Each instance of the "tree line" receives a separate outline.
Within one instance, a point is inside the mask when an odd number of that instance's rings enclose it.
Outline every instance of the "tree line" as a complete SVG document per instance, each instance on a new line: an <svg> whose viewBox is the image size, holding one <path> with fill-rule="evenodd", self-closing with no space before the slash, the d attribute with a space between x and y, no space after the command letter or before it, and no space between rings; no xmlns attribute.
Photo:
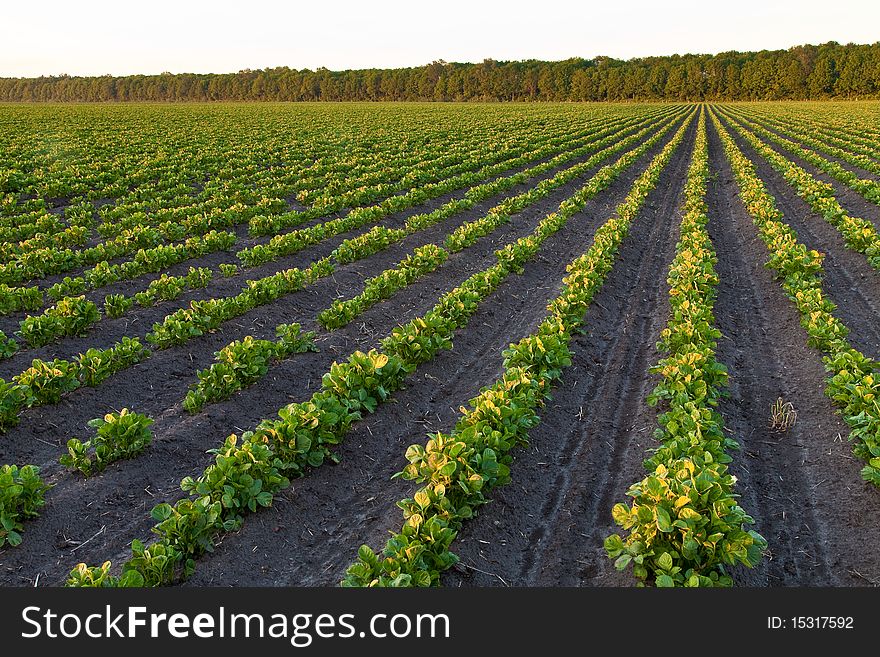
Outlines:
<svg viewBox="0 0 880 657"><path fill-rule="evenodd" d="M728 52L715 55L678 55L621 60L605 57L590 59L574 58L558 62L486 60L477 64L436 61L422 67L333 71L323 68L313 71L283 67L226 74L174 74L84 77L66 75L34 78L0 78L0 101L51 102L100 101L606 101L651 100L684 101L720 100L851 99L880 97L880 42L867 45L829 43L818 45L803 45L784 50L752 52Z"/></svg>

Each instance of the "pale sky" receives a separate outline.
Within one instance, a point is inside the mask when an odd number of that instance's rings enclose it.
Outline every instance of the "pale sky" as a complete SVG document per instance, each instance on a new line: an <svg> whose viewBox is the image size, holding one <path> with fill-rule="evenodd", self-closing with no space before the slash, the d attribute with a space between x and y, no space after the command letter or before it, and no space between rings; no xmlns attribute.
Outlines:
<svg viewBox="0 0 880 657"><path fill-rule="evenodd" d="M235 72L239 70L287 66L295 69L326 67L332 69L421 66L437 59L461 62L534 59L551 60L602 55L625 59L639 56L787 48L794 45L830 41L864 43L880 42L880 0L630 0L592 1L550 0L506 1L451 0L428 2L416 0L329 0L314 2L255 0L142 0L0 0L3 29L0 38L0 78L68 73L75 75Z"/></svg>

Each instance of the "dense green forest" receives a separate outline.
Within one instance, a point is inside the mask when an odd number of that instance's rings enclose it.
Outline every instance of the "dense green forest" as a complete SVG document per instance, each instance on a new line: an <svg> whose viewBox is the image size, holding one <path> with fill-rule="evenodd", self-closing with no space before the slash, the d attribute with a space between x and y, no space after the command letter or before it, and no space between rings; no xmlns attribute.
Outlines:
<svg viewBox="0 0 880 657"><path fill-rule="evenodd" d="M223 74L175 74L86 77L58 76L34 78L0 78L0 100L5 101L485 101L757 100L842 98L847 99L880 97L880 41L871 45L829 44L797 46L787 50L641 58L625 61L604 57L589 59L574 58L558 62L489 60L476 64L438 62L416 68L333 71L321 68L315 71L278 68Z"/></svg>

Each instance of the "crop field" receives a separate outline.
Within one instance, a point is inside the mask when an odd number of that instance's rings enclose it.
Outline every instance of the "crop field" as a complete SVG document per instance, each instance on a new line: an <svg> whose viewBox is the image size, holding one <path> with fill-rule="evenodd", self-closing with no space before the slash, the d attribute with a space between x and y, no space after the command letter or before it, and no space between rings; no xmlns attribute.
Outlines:
<svg viewBox="0 0 880 657"><path fill-rule="evenodd" d="M701 104L291 104L2 105L0 121L0 585L11 586L877 586L880 577L880 101Z"/></svg>

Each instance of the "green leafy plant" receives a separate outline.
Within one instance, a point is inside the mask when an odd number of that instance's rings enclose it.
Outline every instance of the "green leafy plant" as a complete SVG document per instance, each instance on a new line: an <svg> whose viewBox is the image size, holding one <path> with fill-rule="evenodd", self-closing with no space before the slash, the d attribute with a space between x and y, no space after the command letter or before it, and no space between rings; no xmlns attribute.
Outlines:
<svg viewBox="0 0 880 657"><path fill-rule="evenodd" d="M43 346L59 337L83 334L88 327L100 319L100 313L93 302L86 300L84 296L62 298L56 305L46 310L42 315L34 316L29 316L21 322L19 334L31 347L38 347Z"/></svg>
<svg viewBox="0 0 880 657"><path fill-rule="evenodd" d="M17 353L19 347L16 341L12 338L7 337L1 330L0 333L0 361Z"/></svg>
<svg viewBox="0 0 880 657"><path fill-rule="evenodd" d="M144 415L132 412L125 408L118 412L109 413L102 418L93 419L87 424L97 430L95 436L84 443L75 437L67 442L68 453L60 457L59 461L62 465L80 470L86 477L101 471L109 464L116 461L135 457L148 447L152 440L152 432L149 428L153 423L152 419Z"/></svg>
<svg viewBox="0 0 880 657"><path fill-rule="evenodd" d="M193 289L197 289L206 288L210 283L213 277L213 273L209 268L203 267L196 268L190 267L188 272L184 278L188 288Z"/></svg>
<svg viewBox="0 0 880 657"><path fill-rule="evenodd" d="M0 378L0 432L9 427L17 425L19 420L18 416L22 409L33 403L34 399L33 395L29 386L14 381L9 383Z"/></svg>
<svg viewBox="0 0 880 657"><path fill-rule="evenodd" d="M183 402L184 409L190 412L197 412L207 404L229 398L235 392L254 383L266 374L272 361L284 359L293 354L309 351L317 351L314 341L315 332L302 333L299 324L281 324L276 329L277 341L255 339L250 335L239 341L235 341L214 354L217 362L208 368L197 373L199 382L189 390Z"/></svg>
<svg viewBox="0 0 880 657"><path fill-rule="evenodd" d="M149 356L149 350L140 343L139 339L123 337L121 341L112 347L105 350L90 348L84 354L80 354L74 359L77 369L77 376L82 384L88 386L96 386L118 371L125 369L143 360Z"/></svg>
<svg viewBox="0 0 880 657"><path fill-rule="evenodd" d="M133 305L135 301L135 297L128 297L122 294L112 294L105 296L104 309L104 314L111 318L118 318L125 314Z"/></svg>
<svg viewBox="0 0 880 657"><path fill-rule="evenodd" d="M13 381L28 388L31 396L31 405L59 403L62 395L79 387L78 370L75 364L58 358L48 362L38 359L34 359L30 368L13 377Z"/></svg>
<svg viewBox="0 0 880 657"><path fill-rule="evenodd" d="M386 270L377 276L366 280L363 293L345 301L335 300L330 307L320 312L317 319L327 329L339 328L348 324L353 318L381 300L390 298L394 293L410 284L418 278L438 268L448 257L448 253L443 249L433 244L428 244L415 250L394 268Z"/></svg>
<svg viewBox="0 0 880 657"><path fill-rule="evenodd" d="M64 277L61 282L54 284L46 289L46 294L51 300L58 301L66 297L81 294L87 290L89 286L86 280L80 277L74 278L68 277Z"/></svg>
<svg viewBox="0 0 880 657"><path fill-rule="evenodd" d="M144 578L135 570L128 571L123 576L118 578L113 576L110 571L112 565L110 561L106 561L99 567L89 567L84 563L77 564L68 576L66 586L71 587L94 588L137 587L144 586ZM135 544L133 540L133 549Z"/></svg>
<svg viewBox="0 0 880 657"><path fill-rule="evenodd" d="M43 293L38 287L10 287L4 283L0 283L0 315L6 315L13 312L25 310L28 311L34 311L40 308L43 303Z"/></svg>
<svg viewBox="0 0 880 657"><path fill-rule="evenodd" d="M615 533L605 540L605 549L620 571L631 565L637 579L663 587L731 586L733 581L725 568L741 563L752 568L758 563L767 544L758 533L745 528L755 521L738 505L734 491L736 480L728 471L729 451L738 448L738 442L724 435L722 419L715 407L727 382L727 369L715 359L716 340L721 334L714 326L713 307L718 278L713 267L717 259L706 228L709 219L705 198L709 168L705 120L701 115L693 156L685 185L685 202L676 254L669 271L671 316L657 346L670 354L650 370L663 378L648 398L650 405L665 404L667 409L659 418L660 428L654 433L661 444L644 463L649 475L626 491L633 502L614 505L612 514L616 523L629 533L625 539Z"/></svg>
<svg viewBox="0 0 880 657"><path fill-rule="evenodd" d="M0 548L7 544L17 547L22 541L23 520L36 517L45 503L44 494L50 487L39 477L39 467L32 465L20 467L13 465L1 465L0 470Z"/></svg>

